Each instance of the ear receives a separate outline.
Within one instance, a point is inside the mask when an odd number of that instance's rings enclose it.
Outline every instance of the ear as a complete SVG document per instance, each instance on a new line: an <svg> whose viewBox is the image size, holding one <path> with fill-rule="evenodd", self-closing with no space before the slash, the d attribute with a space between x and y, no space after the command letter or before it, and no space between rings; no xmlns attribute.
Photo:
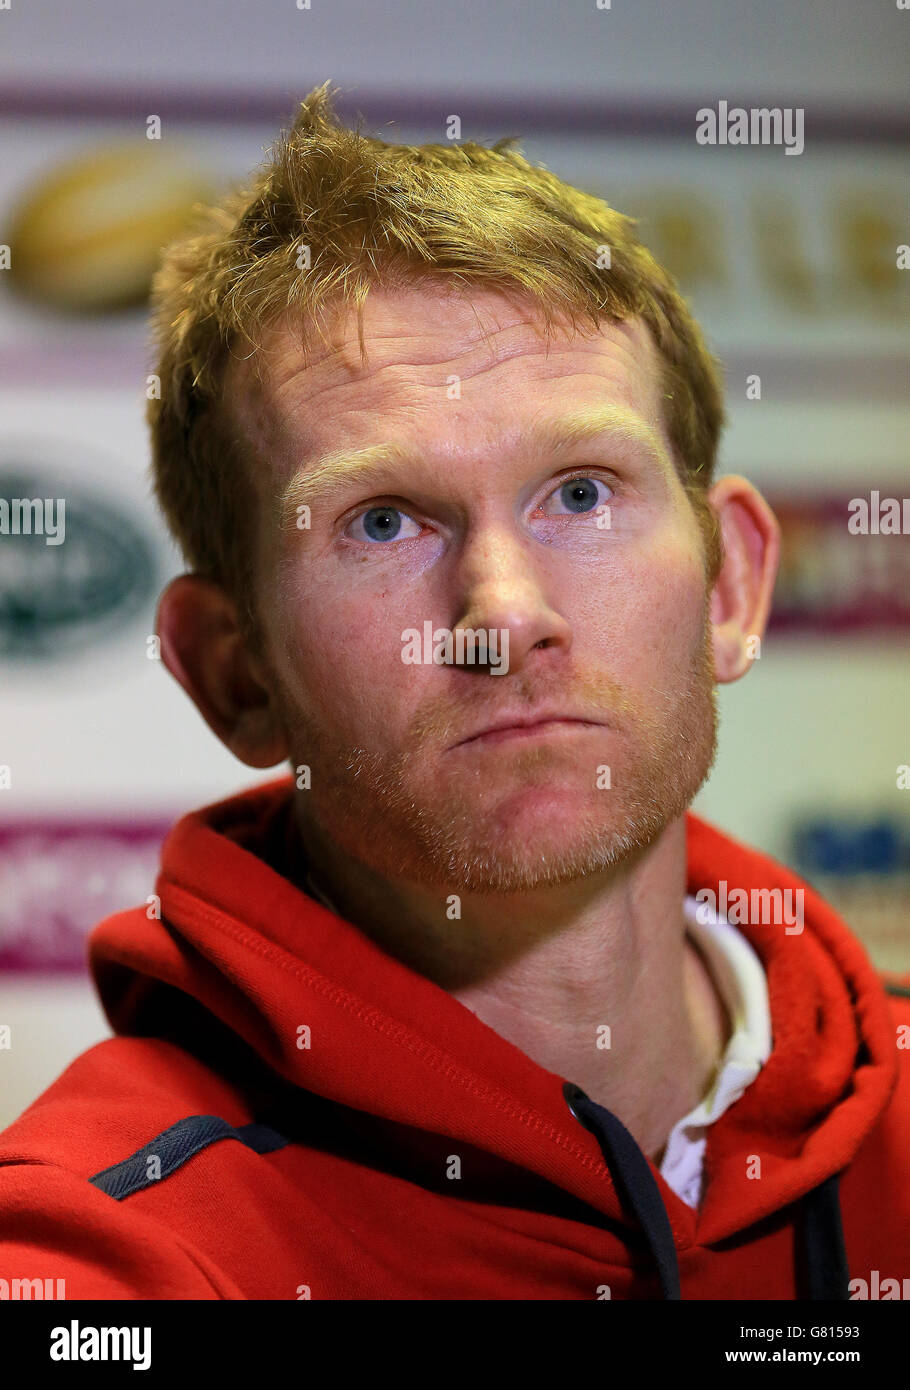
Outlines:
<svg viewBox="0 0 910 1390"><path fill-rule="evenodd" d="M191 573L172 580L159 600L156 624L163 660L168 670L189 695L214 733L239 760L253 767L269 768L289 757L289 749L267 673L244 639L234 602L218 583Z"/></svg>
<svg viewBox="0 0 910 1390"><path fill-rule="evenodd" d="M780 527L772 511L760 493L744 478L732 475L720 480L708 493L708 499L719 520L724 548L723 562L712 592L711 607L715 677L719 683L727 683L740 678L750 667L755 654L748 639L761 638L765 630L778 568L780 549Z"/></svg>

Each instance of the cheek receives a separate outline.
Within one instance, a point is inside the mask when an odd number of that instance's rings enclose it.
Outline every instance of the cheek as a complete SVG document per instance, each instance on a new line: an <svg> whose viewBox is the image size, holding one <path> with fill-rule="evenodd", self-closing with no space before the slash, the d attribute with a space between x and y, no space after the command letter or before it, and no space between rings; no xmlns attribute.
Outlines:
<svg viewBox="0 0 910 1390"><path fill-rule="evenodd" d="M688 537L669 535L651 541L634 555L626 553L621 564L591 596L592 606L588 614L592 630L596 633L601 657L612 669L641 677L642 684L666 685L667 678L688 670L704 639L706 583L701 556Z"/></svg>
<svg viewBox="0 0 910 1390"><path fill-rule="evenodd" d="M320 723L344 727L351 731L385 727L382 710L388 710L396 690L413 690L420 669L401 662L403 622L390 606L391 592L379 592L366 601L364 595L322 595L288 587L283 631L287 634L280 660L284 679L306 702L308 710Z"/></svg>

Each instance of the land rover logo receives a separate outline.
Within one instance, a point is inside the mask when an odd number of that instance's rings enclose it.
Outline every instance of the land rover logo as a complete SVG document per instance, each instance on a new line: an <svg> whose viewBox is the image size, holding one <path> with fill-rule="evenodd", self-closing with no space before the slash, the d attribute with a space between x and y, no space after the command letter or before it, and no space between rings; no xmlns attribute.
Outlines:
<svg viewBox="0 0 910 1390"><path fill-rule="evenodd" d="M31 467L0 468L0 656L19 660L50 659L110 635L124 625L154 595L156 579L155 549L124 506L57 474L54 478Z"/></svg>

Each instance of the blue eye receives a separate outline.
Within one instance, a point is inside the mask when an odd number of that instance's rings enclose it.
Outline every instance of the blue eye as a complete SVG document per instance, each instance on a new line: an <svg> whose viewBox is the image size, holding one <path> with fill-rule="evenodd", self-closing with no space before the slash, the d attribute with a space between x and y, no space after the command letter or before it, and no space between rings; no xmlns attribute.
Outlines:
<svg viewBox="0 0 910 1390"><path fill-rule="evenodd" d="M555 515L591 512L613 496L612 490L604 482L588 477L580 477L566 480L550 497L557 497L567 509L566 513L555 513ZM597 487L604 489L605 496L598 495Z"/></svg>
<svg viewBox="0 0 910 1390"><path fill-rule="evenodd" d="M421 530L420 526L399 509L389 505L381 505L370 508L352 521L351 527L362 526L363 534L354 536L355 539L364 539L381 543L418 535ZM414 529L408 533L403 533L402 520L409 522Z"/></svg>

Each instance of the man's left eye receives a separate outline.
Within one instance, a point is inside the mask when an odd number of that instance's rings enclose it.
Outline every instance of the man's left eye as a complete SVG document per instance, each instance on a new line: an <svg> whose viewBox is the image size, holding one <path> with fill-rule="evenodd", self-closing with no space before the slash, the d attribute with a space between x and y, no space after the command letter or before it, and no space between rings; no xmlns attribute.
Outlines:
<svg viewBox="0 0 910 1390"><path fill-rule="evenodd" d="M559 515L590 512L606 502L608 498L613 496L612 490L601 480L588 477L579 477L565 480L546 500L556 499L566 510L549 514ZM598 493L597 488L603 489L603 495Z"/></svg>

